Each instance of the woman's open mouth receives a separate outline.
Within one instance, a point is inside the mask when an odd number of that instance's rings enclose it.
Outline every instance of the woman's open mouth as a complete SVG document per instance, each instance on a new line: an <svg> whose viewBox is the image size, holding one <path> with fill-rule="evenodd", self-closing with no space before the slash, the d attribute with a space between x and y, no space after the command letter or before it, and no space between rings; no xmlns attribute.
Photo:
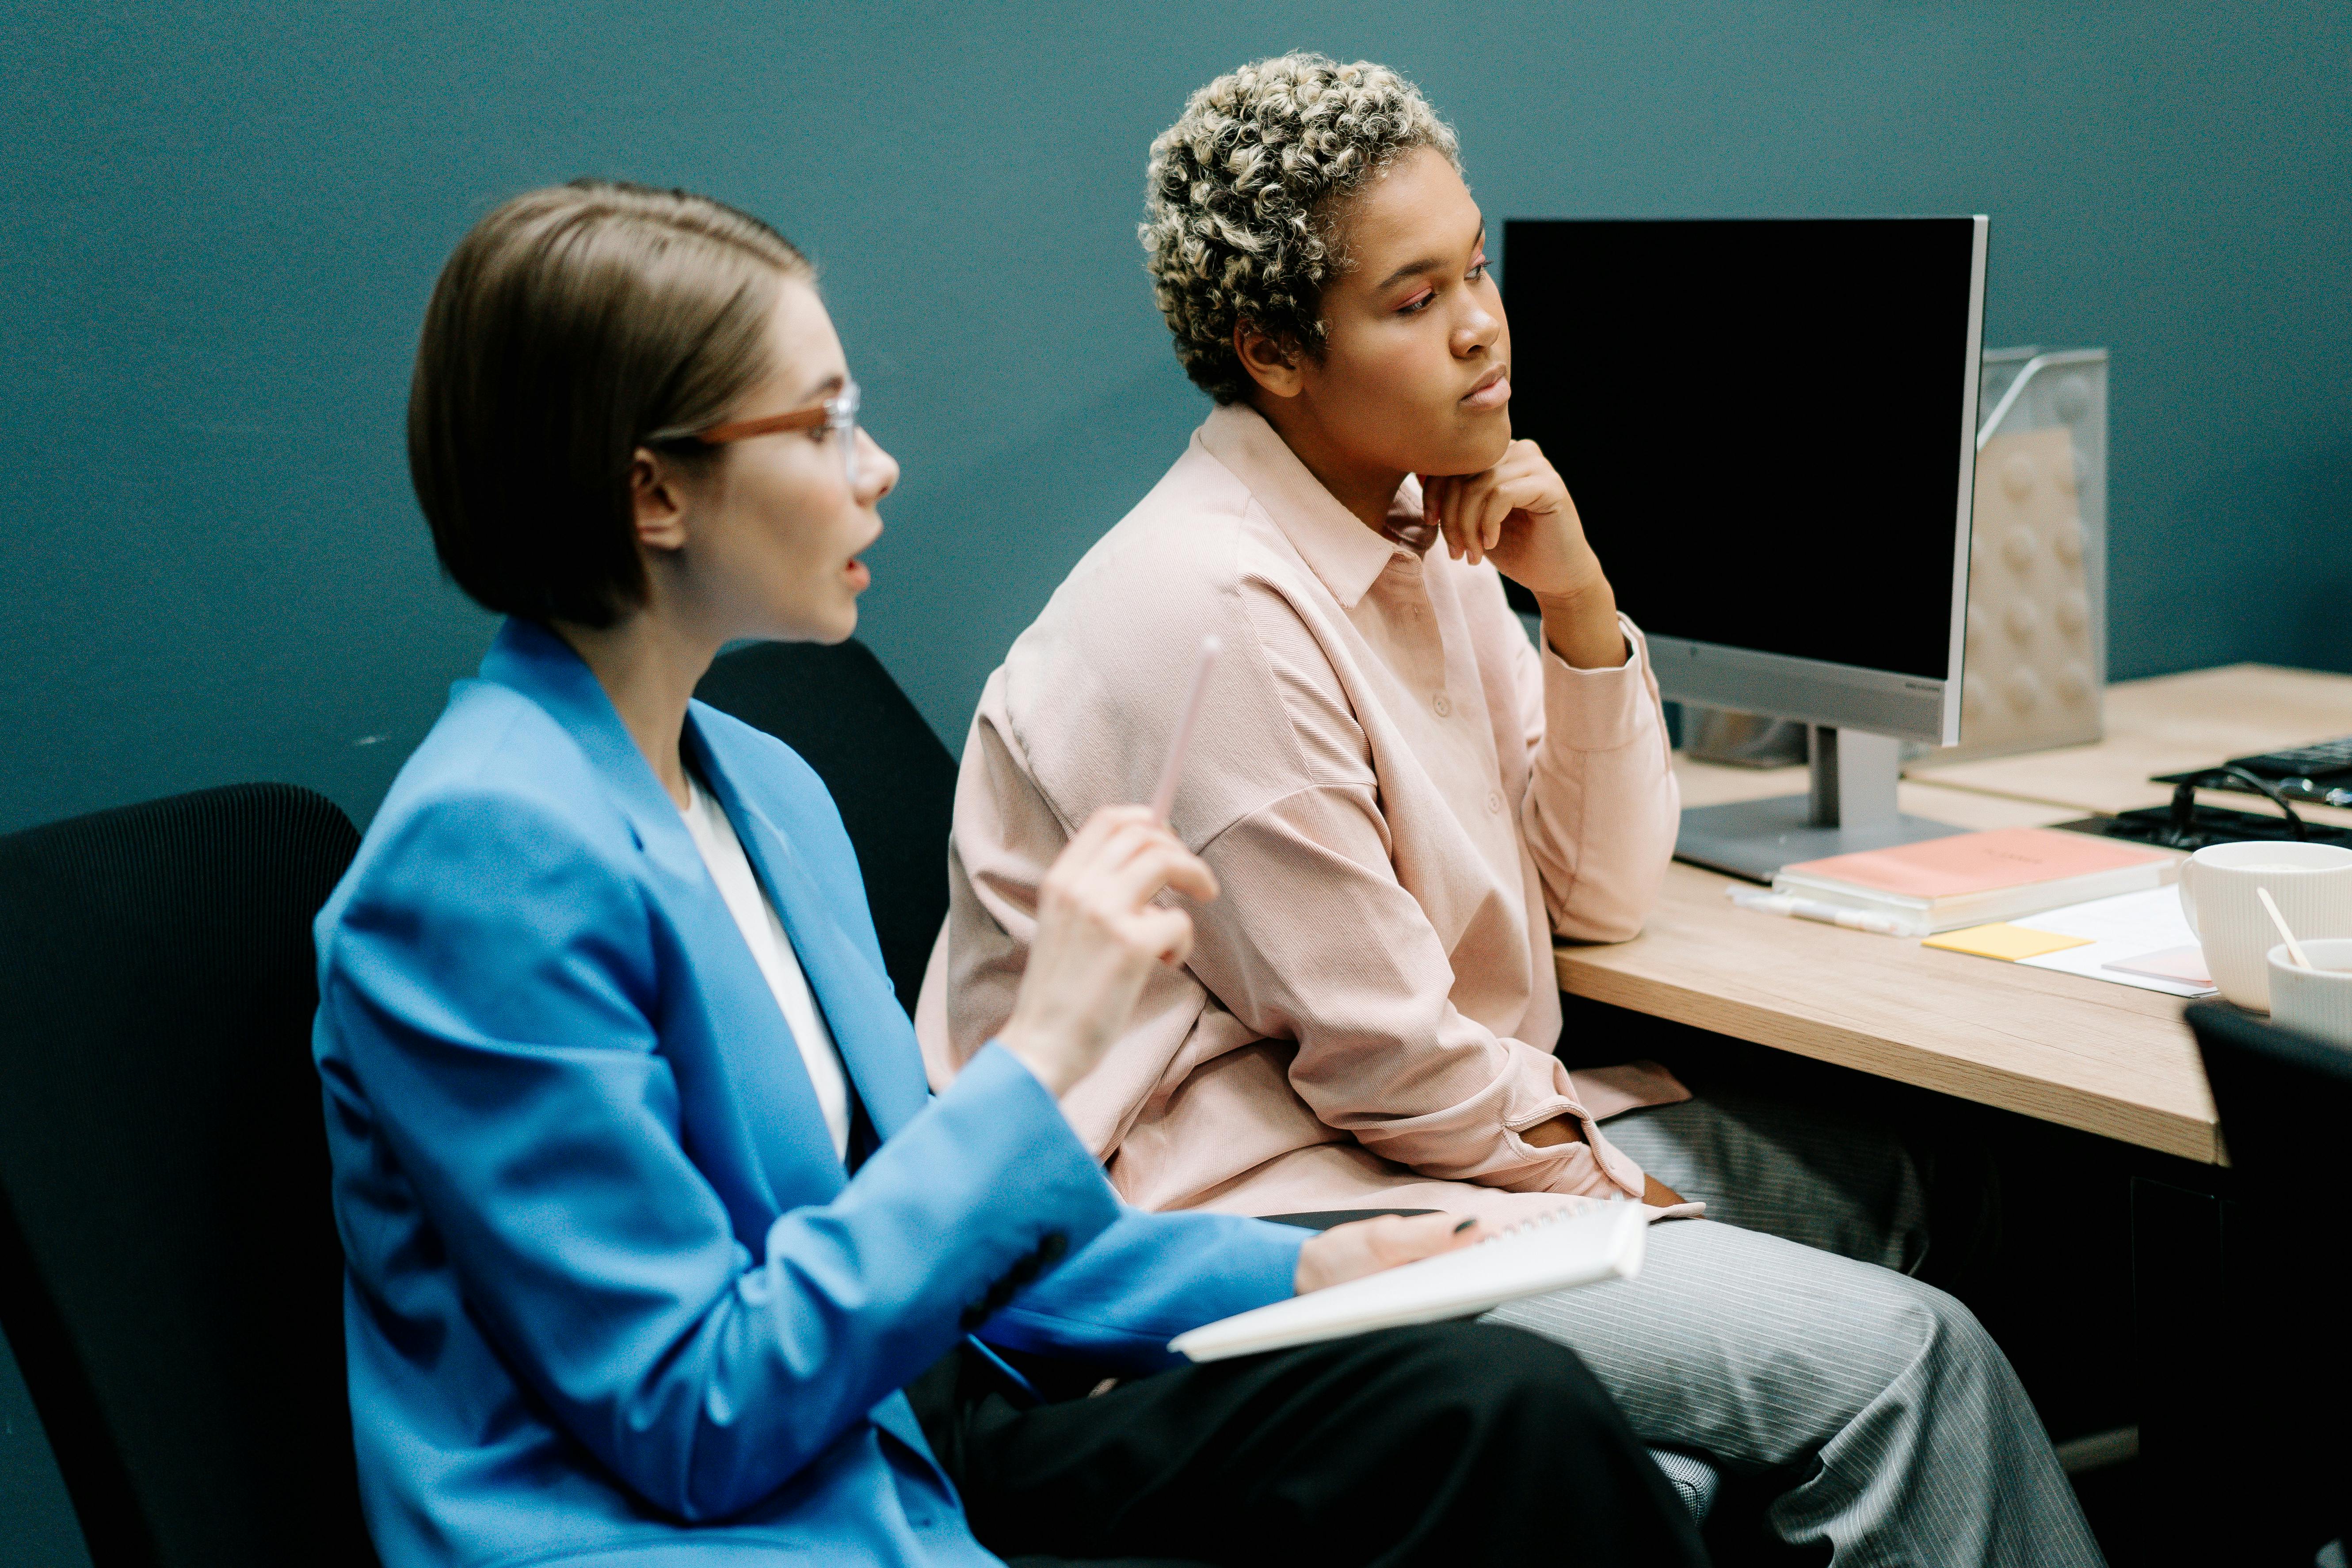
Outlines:
<svg viewBox="0 0 2352 1568"><path fill-rule="evenodd" d="M1487 411L1501 408L1508 403L1512 392L1507 366L1497 366L1482 378L1459 400L1462 405L1474 411Z"/></svg>

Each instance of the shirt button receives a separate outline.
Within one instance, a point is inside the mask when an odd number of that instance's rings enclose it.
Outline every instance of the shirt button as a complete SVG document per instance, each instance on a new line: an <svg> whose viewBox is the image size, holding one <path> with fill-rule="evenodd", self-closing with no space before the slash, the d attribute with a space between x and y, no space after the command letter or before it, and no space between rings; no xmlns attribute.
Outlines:
<svg viewBox="0 0 2352 1568"><path fill-rule="evenodd" d="M1450 715L1452 706L1445 693L1440 692L1433 697L1432 705L1436 715L1442 718Z"/></svg>
<svg viewBox="0 0 2352 1568"><path fill-rule="evenodd" d="M1503 810L1504 803L1498 793L1490 792L1486 801L1486 807L1490 813L1499 813Z"/></svg>

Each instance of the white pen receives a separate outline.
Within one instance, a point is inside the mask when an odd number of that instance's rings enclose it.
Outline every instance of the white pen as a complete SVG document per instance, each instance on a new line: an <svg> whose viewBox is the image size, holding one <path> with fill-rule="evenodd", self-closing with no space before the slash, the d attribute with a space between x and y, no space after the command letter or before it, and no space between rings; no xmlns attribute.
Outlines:
<svg viewBox="0 0 2352 1568"><path fill-rule="evenodd" d="M1819 900L1727 885L1725 891L1737 907L1756 911L1811 921L1889 936L1916 935L1902 921L1885 914L1849 909Z"/></svg>
<svg viewBox="0 0 2352 1568"><path fill-rule="evenodd" d="M1221 640L1213 634L1202 637L1188 693L1167 752L1151 803L1152 814L1165 826L1181 778L1184 759L1215 662L1222 649Z"/></svg>

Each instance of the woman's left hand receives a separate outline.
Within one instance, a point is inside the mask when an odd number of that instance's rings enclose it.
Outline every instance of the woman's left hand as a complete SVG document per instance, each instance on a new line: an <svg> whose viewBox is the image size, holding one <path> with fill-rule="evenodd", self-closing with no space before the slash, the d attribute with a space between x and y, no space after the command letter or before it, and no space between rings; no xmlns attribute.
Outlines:
<svg viewBox="0 0 2352 1568"><path fill-rule="evenodd" d="M1423 478L1424 521L1442 530L1449 553L1474 565L1486 559L1536 596L1543 609L1547 636L1564 660L1581 668L1619 665L1627 657L1612 587L1585 534L1577 508L1559 475L1533 440L1513 440L1497 464L1477 474Z"/></svg>
<svg viewBox="0 0 2352 1568"><path fill-rule="evenodd" d="M1499 570L1539 597L1570 596L1606 581L1566 485L1533 440L1512 440L1501 459L1486 470L1469 475L1429 477L1423 480L1424 521L1441 528L1450 554L1474 564L1491 557Z"/></svg>
<svg viewBox="0 0 2352 1568"><path fill-rule="evenodd" d="M1302 1247L1296 1268L1295 1293L1301 1294L1466 1246L1484 1238L1475 1222L1441 1212L1411 1216L1385 1215L1339 1225L1309 1238Z"/></svg>

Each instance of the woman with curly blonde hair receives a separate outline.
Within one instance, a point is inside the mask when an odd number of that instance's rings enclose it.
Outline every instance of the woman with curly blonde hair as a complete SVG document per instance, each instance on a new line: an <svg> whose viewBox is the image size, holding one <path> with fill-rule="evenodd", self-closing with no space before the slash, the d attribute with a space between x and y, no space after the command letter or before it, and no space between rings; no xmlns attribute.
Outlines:
<svg viewBox="0 0 2352 1568"><path fill-rule="evenodd" d="M2099 1558L2040 1424L2007 1361L1963 1305L1906 1274L1921 1254L1919 1184L1902 1151L1807 1106L1692 1096L1655 1064L1564 1068L1553 940L1623 941L1641 930L1671 856L1679 805L1654 679L1563 481L1534 443L1511 437L1511 336L1454 134L1411 84L1383 67L1298 53L1251 64L1202 88L1151 148L1143 247L1180 363L1216 405L1167 476L1076 567L987 684L964 755L950 858L952 905L917 1018L935 1083L945 1083L1006 1018L1030 952L1040 877L1071 828L1105 803L1146 799L1204 632L1225 645L1170 823L1221 881L1185 966L1155 975L1118 1047L1068 1108L1124 1195L1147 1206L1251 1213L1436 1207L1506 1223L1598 1198L1643 1201L1679 1222L1656 1228L1639 1280L1520 1303L1496 1315L1575 1346L1649 1441L1783 1479L1769 1523L1788 1542L1828 1547L1833 1563L2084 1563ZM1529 590L1543 611L1539 648L1507 607L1503 574ZM1607 1062L1606 1041L1570 1040L1566 1059Z"/></svg>

